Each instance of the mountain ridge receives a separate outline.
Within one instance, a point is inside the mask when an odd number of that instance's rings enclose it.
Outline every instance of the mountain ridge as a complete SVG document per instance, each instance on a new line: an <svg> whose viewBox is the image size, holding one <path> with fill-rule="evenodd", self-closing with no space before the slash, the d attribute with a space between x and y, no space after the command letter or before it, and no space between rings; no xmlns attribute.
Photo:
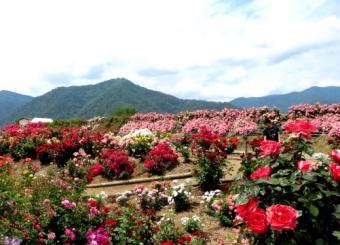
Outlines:
<svg viewBox="0 0 340 245"><path fill-rule="evenodd" d="M107 115L111 113L115 110L121 107L133 107L142 112L171 112L173 113L187 110L206 109L221 109L227 107L232 107L228 102L211 102L200 100L190 100L180 99L174 96L148 89L135 84L128 80L123 78L117 78L108 80L97 84L80 86L60 87L54 89L40 96L34 98L33 100L17 109L8 119L9 122L22 117L48 117L65 119L72 118L87 118L102 115Z"/></svg>
<svg viewBox="0 0 340 245"><path fill-rule="evenodd" d="M283 111L287 111L289 106L294 104L311 103L340 103L340 87L336 86L321 87L315 86L306 89L302 91L296 91L284 94L276 94L259 97L240 97L228 102L217 102L201 100L189 100L180 98L154 90L145 88L130 81L124 78L117 78L104 81L100 83L87 85L78 85L58 87L42 95L35 97L25 95L5 90L0 90L0 125L24 117L47 117L64 119L73 118L89 118L95 116L111 114L115 110L121 107L133 107L142 112L169 112L174 113L187 110L208 109L221 109L227 107L236 107L241 108L265 106L276 107Z"/></svg>
<svg viewBox="0 0 340 245"><path fill-rule="evenodd" d="M16 110L18 108L32 100L34 98L31 96L25 95L10 91L6 90L1 90L0 93L0 125L10 116L11 112Z"/></svg>
<svg viewBox="0 0 340 245"><path fill-rule="evenodd" d="M304 104L306 103L311 104L319 102L325 104L336 103L340 103L340 87L336 86L318 87L320 86L313 86L301 91L295 91L283 94L278 94L270 95L259 97L240 97L230 101L230 103L237 107L247 108L252 107L258 107L263 106L276 107L283 111L287 111L290 106L296 104Z"/></svg>

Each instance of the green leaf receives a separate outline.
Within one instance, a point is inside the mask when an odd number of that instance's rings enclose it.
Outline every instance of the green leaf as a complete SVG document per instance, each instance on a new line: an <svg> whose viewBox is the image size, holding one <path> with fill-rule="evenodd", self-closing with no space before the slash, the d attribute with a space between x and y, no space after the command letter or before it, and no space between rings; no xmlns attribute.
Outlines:
<svg viewBox="0 0 340 245"><path fill-rule="evenodd" d="M332 235L335 236L340 242L340 231L333 231Z"/></svg>
<svg viewBox="0 0 340 245"><path fill-rule="evenodd" d="M244 204L248 202L248 195L245 193L240 194L236 199L235 202L237 204Z"/></svg>
<svg viewBox="0 0 340 245"><path fill-rule="evenodd" d="M316 240L315 243L317 245L324 245L325 244L323 239L320 238Z"/></svg>
<svg viewBox="0 0 340 245"><path fill-rule="evenodd" d="M312 204L309 206L309 212L315 217L317 217L319 215L319 211L318 207Z"/></svg>
<svg viewBox="0 0 340 245"><path fill-rule="evenodd" d="M306 153L310 156L312 156L314 152L314 149L311 147L306 147L305 152L306 150Z"/></svg>

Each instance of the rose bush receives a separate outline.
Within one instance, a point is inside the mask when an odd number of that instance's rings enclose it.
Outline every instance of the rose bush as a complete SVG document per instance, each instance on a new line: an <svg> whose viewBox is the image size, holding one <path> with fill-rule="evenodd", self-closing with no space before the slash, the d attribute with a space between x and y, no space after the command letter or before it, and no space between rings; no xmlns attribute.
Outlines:
<svg viewBox="0 0 340 245"><path fill-rule="evenodd" d="M145 161L144 162L144 167L150 172L154 174L163 174L165 170L170 169L177 165L178 161L178 157L177 155L170 145L166 143L160 143L153 148L147 156Z"/></svg>
<svg viewBox="0 0 340 245"><path fill-rule="evenodd" d="M340 198L338 181L339 177L338 163L334 162L330 164L328 160L323 162L318 159L318 164L304 158L308 155L312 156L313 150L308 140L311 132L315 129L308 123L299 121L290 123L286 130L294 135L282 143L280 153L274 150L275 154L270 154L271 150L259 158L250 157L244 158L241 170L241 178L231 187L232 193L237 194L236 203L236 210L247 228L244 234L250 238L254 244L280 244L284 241L290 244L309 244L315 242L326 244L338 244L339 214L340 208L339 204ZM337 151L333 151L331 155L337 161ZM268 231L265 225L264 215L269 225ZM264 221L258 223L259 219ZM264 147L263 151L268 150Z"/></svg>

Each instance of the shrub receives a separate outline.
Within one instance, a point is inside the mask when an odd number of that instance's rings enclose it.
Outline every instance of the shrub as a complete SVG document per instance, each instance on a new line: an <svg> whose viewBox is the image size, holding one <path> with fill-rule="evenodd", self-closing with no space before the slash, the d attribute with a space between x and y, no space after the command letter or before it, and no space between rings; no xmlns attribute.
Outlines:
<svg viewBox="0 0 340 245"><path fill-rule="evenodd" d="M155 188L150 190L142 186L138 186L134 188L134 193L138 196L141 208L145 211L147 212L156 210L157 211L159 210L163 207L168 204L168 197L164 192L163 188Z"/></svg>
<svg viewBox="0 0 340 245"><path fill-rule="evenodd" d="M168 199L169 204L174 204L176 213L177 212L182 211L188 209L191 205L191 201L192 195L188 188L183 185L185 184L178 184L180 185L173 186L170 194L169 201Z"/></svg>
<svg viewBox="0 0 340 245"><path fill-rule="evenodd" d="M196 167L195 173L198 183L201 188L205 190L209 190L216 189L220 183L220 180L223 176L223 168L227 154L232 152L236 148L237 142L237 138L229 139L218 134L212 132L206 128L201 128L199 132L192 135L193 140L191 148L197 159L195 163Z"/></svg>
<svg viewBox="0 0 340 245"><path fill-rule="evenodd" d="M153 148L148 155L147 158L144 162L144 167L148 169L148 171L154 174L162 174L168 169L172 168L178 163L177 159L178 157L176 153L174 151L168 144L164 143L160 143Z"/></svg>
<svg viewBox="0 0 340 245"><path fill-rule="evenodd" d="M108 149L104 149L101 156L102 160L102 164L104 168L104 172L106 176L112 179L113 178L124 179L130 177L134 171L135 165L134 163L130 161L126 152L118 150Z"/></svg>
<svg viewBox="0 0 340 245"><path fill-rule="evenodd" d="M339 214L339 203L340 199L338 181L333 169L336 163L328 165L328 162L320 162L316 163L304 160L304 156L314 153L307 140L313 128L306 123L292 122L287 129L295 135L282 144L283 151L276 155L268 154L258 159L248 159L248 166L252 166L255 172L266 172L259 169L266 165L272 170L263 175L256 174L257 178L248 178L255 174L245 175L243 179L236 183L232 189L234 193L238 193L236 210L250 232L249 235L255 244L283 244L284 242L292 244L309 244L315 242L319 244L338 244Z"/></svg>
<svg viewBox="0 0 340 245"><path fill-rule="evenodd" d="M167 217L163 217L158 223L159 230L157 234L156 235L156 239L159 243L160 244L164 243L168 241L177 242L177 241L180 237L182 234L176 227L173 219Z"/></svg>
<svg viewBox="0 0 340 245"><path fill-rule="evenodd" d="M202 229L202 226L200 218L197 216L195 215L191 217L183 217L181 220L181 222L183 226L185 231L189 233L192 233L203 230Z"/></svg>

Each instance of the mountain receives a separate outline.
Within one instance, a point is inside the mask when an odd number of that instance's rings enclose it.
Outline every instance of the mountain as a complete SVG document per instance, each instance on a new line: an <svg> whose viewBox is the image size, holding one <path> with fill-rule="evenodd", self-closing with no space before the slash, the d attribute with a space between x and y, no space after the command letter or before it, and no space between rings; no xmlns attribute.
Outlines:
<svg viewBox="0 0 340 245"><path fill-rule="evenodd" d="M204 109L219 109L233 106L229 103L211 102L200 100L188 100L180 99L176 97L159 92L147 89L137 85L123 78L109 80L95 85L63 87L57 88L41 96L35 98L15 111L8 120L11 121L23 117L47 117L64 119L71 118L87 118L96 116L109 114L121 107L134 107L140 112L177 112L189 110Z"/></svg>
<svg viewBox="0 0 340 245"><path fill-rule="evenodd" d="M29 102L33 99L33 97L16 93L8 91L4 90L0 91L0 125L4 123L7 118L16 110L21 106Z"/></svg>
<svg viewBox="0 0 340 245"><path fill-rule="evenodd" d="M300 92L293 92L285 94L274 95L270 95L262 97L246 97L248 98L240 97L229 102L236 107L246 108L251 107L259 107L263 106L276 107L283 111L287 111L290 106L296 104L303 104L308 103L310 104L319 102L327 104L336 103L340 103L340 87L334 86L324 87L320 87L314 86Z"/></svg>

